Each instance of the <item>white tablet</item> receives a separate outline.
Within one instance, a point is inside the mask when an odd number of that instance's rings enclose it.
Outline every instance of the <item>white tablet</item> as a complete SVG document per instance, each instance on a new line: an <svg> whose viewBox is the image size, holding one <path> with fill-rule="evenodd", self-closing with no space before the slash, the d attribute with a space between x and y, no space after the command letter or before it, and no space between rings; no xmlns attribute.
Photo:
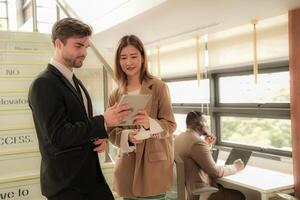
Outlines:
<svg viewBox="0 0 300 200"><path fill-rule="evenodd" d="M137 114L140 109L144 109L149 101L151 95L145 95L139 94L137 95L123 95L120 100L119 105L124 104L128 104L129 108L129 109L131 112L128 116L124 118L124 120L117 126L128 126L133 125L133 120L132 118Z"/></svg>

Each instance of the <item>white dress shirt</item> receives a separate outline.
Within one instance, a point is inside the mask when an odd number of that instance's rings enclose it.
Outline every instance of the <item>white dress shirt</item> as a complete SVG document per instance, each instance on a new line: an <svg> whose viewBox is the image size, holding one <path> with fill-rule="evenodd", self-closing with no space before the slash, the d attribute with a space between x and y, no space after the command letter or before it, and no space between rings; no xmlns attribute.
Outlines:
<svg viewBox="0 0 300 200"><path fill-rule="evenodd" d="M57 61L53 58L52 57L49 63L54 66L57 70L59 70L62 74L71 84L75 89L76 91L76 88L72 78L73 78L74 73L72 68L72 71L71 71L65 66ZM79 84L79 88L80 88L84 103L84 105L87 115L88 113L87 98L83 90L80 86Z"/></svg>

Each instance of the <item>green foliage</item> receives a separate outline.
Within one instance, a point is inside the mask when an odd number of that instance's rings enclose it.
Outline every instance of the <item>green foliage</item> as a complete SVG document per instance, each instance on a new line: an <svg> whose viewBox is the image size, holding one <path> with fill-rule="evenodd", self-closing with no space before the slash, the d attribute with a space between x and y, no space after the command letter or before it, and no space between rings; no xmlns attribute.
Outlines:
<svg viewBox="0 0 300 200"><path fill-rule="evenodd" d="M222 141L228 141L235 142L244 144L275 148L284 149L291 149L291 138L290 121L282 119L265 119L255 118L233 117L222 117L221 127L222 137Z"/></svg>

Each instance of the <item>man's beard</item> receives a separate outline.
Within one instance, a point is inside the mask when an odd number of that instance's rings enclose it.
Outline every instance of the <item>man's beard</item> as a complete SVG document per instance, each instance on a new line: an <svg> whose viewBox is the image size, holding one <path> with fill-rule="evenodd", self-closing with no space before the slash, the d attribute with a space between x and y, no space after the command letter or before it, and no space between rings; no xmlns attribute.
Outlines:
<svg viewBox="0 0 300 200"><path fill-rule="evenodd" d="M71 67L74 68L79 68L83 65L84 57L82 56L83 58L81 62L76 62L76 60L80 57L78 57L74 59L66 57L68 56L63 56L63 58L66 64Z"/></svg>

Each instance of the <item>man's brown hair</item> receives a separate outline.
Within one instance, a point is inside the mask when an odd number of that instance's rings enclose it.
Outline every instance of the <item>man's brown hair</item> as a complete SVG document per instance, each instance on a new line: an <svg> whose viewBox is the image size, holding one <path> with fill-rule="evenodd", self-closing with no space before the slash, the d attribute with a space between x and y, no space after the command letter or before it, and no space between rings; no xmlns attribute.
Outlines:
<svg viewBox="0 0 300 200"><path fill-rule="evenodd" d="M62 41L64 45L65 43L66 45L66 40L71 37L80 37L78 38L84 37L91 36L92 32L92 27L87 24L86 24L81 21L74 18L63 18L65 19L58 20L54 25L52 29L52 42L55 46L55 40L58 39Z"/></svg>

